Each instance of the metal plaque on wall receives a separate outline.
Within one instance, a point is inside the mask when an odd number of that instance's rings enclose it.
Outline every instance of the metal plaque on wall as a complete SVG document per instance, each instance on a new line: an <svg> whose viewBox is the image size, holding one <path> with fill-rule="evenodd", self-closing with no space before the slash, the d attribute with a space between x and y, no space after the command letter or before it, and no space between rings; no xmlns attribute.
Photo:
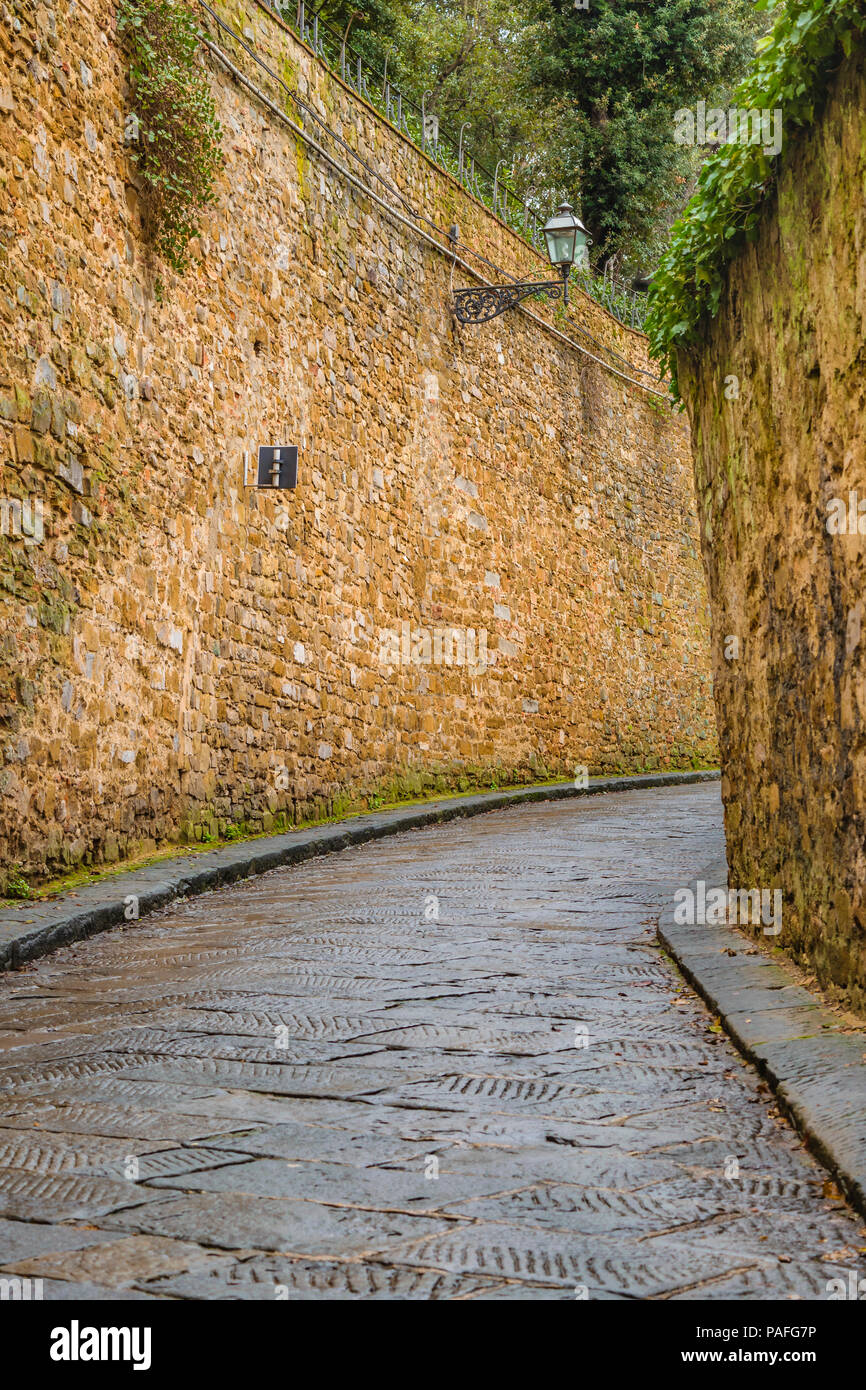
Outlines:
<svg viewBox="0 0 866 1390"><path fill-rule="evenodd" d="M258 457L257 485L261 487L272 487L280 489L296 488L298 469L298 446L259 446Z"/></svg>

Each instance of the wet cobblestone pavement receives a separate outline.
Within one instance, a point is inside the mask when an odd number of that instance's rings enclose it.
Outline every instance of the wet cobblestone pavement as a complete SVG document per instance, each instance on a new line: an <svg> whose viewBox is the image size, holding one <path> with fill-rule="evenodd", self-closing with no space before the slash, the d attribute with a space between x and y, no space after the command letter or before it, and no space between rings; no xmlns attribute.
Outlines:
<svg viewBox="0 0 866 1390"><path fill-rule="evenodd" d="M85 942L0 979L0 1267L3 1273L44 1279L44 1298L744 1298L826 1298L826 1282L857 1263L866 1234L775 1110L770 1097L654 943L656 915L722 848L718 785L623 793L524 807L406 834L269 874Z"/></svg>

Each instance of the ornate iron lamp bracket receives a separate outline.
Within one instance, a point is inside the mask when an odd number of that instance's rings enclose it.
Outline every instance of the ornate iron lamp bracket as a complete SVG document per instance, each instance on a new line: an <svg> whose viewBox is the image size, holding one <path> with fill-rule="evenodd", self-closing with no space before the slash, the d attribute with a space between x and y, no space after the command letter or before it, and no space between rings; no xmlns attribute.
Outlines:
<svg viewBox="0 0 866 1390"><path fill-rule="evenodd" d="M459 322L466 324L481 324L498 316L524 299L542 291L554 298L563 298L567 304L567 283L565 278L555 282L525 283L514 283L502 286L488 286L455 290L454 295L454 313Z"/></svg>

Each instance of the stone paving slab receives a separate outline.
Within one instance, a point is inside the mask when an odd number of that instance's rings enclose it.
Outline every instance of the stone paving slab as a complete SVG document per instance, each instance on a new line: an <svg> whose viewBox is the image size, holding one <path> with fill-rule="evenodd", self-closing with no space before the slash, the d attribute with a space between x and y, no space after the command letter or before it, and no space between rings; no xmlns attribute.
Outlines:
<svg viewBox="0 0 866 1390"><path fill-rule="evenodd" d="M294 1299L434 1300L465 1299L497 1295L507 1287L501 1280L448 1275L438 1271L376 1264L363 1261L314 1261L273 1256L260 1256L254 1259L195 1273L161 1279L150 1286L161 1294L184 1299L249 1300L274 1301L275 1297Z"/></svg>
<svg viewBox="0 0 866 1390"><path fill-rule="evenodd" d="M243 1155L257 1158L280 1159L286 1163L299 1164L325 1160L334 1164L350 1163L364 1168L376 1165L398 1165L404 1162L421 1165L423 1159L431 1150L429 1145L400 1139L396 1136L377 1136L366 1133L362 1135L321 1125L297 1122L270 1125L267 1129L229 1137L220 1141L223 1152L233 1151L237 1160Z"/></svg>
<svg viewBox="0 0 866 1390"><path fill-rule="evenodd" d="M117 1241L121 1237L116 1233L81 1227L41 1224L31 1222L0 1219L0 1250L4 1262L27 1259L45 1254L56 1254Z"/></svg>
<svg viewBox="0 0 866 1390"><path fill-rule="evenodd" d="M353 1204L363 1208L432 1215L463 1200L516 1190L536 1180L530 1166L519 1165L519 1170L502 1174L494 1164L487 1164L487 1172L463 1173L442 1169L435 1181L425 1178L425 1159L417 1163L411 1170L368 1165L348 1172L346 1165L331 1161L294 1163L266 1158L257 1158L176 1178L153 1178L148 1185L154 1188L180 1190L186 1192L233 1192L277 1198L299 1199L340 1207L350 1193Z"/></svg>
<svg viewBox="0 0 866 1390"><path fill-rule="evenodd" d="M575 788L571 782L559 782L504 791L457 797L391 811L358 816L347 822L261 838L190 855L181 855L132 872L112 876L50 901L23 904L21 908L0 908L0 970L17 967L72 942L125 923L128 896L136 896L139 919L170 904L174 900L200 894L279 867L408 830L517 805L647 787L686 785L720 778L716 771L685 771L622 777L589 779L588 788Z"/></svg>
<svg viewBox="0 0 866 1390"><path fill-rule="evenodd" d="M0 1216L26 1221L44 1222L78 1220L90 1220L124 1208L154 1201L158 1194L131 1182L88 1174L40 1174L12 1166L0 1169Z"/></svg>
<svg viewBox="0 0 866 1390"><path fill-rule="evenodd" d="M396 1241L416 1240L446 1229L450 1220L388 1210L371 1210L347 1203L332 1206L301 1199L282 1199L250 1193L194 1193L148 1204L149 1210L117 1212L105 1219L106 1228L171 1237L222 1250L241 1250L250 1247L319 1258L334 1256L371 1256ZM166 1194L153 1192L154 1197L163 1198Z"/></svg>
<svg viewBox="0 0 866 1390"><path fill-rule="evenodd" d="M161 1237L140 1236L124 1237L120 1236L106 1249L92 1247L61 1253L55 1252L28 1259L15 1259L2 1266L2 1273L14 1273L25 1277L66 1280L77 1283L96 1284L114 1290L133 1284L136 1280L149 1281L165 1275L180 1273L222 1263L220 1257L196 1245Z"/></svg>
<svg viewBox="0 0 866 1390"><path fill-rule="evenodd" d="M717 1015L740 1049L769 1081L782 1106L825 1166L829 1168L854 1206L866 1216L866 1033L846 1032L839 1019L804 988L794 985L782 967L758 951L747 935L732 926L701 927L676 924L672 904L659 918L659 938L687 977ZM690 886L702 880L708 888L727 888L727 864L720 856L701 872Z"/></svg>
<svg viewBox="0 0 866 1390"><path fill-rule="evenodd" d="M590 1298L605 1290L640 1298L665 1296L692 1284L711 1285L713 1281L754 1264L754 1257L715 1250L712 1273L704 1267L700 1254L692 1250L685 1239L661 1241L652 1252L626 1244L612 1236L594 1235L588 1238L585 1232L544 1229L521 1222L486 1222L458 1226L404 1246L396 1245L386 1258L452 1273L506 1277L536 1284L553 1284L572 1289L587 1288Z"/></svg>
<svg viewBox="0 0 866 1390"><path fill-rule="evenodd" d="M42 1296L46 1302L67 1301L77 1304L102 1301L108 1298L111 1302L124 1301L151 1301L162 1296L148 1291L128 1287L107 1289L105 1285L94 1283L71 1281L64 1279L44 1279L42 1285Z"/></svg>

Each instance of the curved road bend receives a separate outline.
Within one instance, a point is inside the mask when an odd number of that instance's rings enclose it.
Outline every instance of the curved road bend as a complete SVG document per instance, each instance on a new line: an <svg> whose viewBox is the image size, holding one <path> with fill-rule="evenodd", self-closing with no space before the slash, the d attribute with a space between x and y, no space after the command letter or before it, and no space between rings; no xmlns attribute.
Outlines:
<svg viewBox="0 0 866 1390"><path fill-rule="evenodd" d="M516 808L388 839L249 881L64 950L0 982L0 1268L44 1279L44 1296L231 1298L319 1297L526 1298L824 1298L827 1282L863 1240L860 1222L824 1188L825 1175L773 1111L770 1098L654 944L654 918L721 848L719 791L713 784L616 794Z"/></svg>

